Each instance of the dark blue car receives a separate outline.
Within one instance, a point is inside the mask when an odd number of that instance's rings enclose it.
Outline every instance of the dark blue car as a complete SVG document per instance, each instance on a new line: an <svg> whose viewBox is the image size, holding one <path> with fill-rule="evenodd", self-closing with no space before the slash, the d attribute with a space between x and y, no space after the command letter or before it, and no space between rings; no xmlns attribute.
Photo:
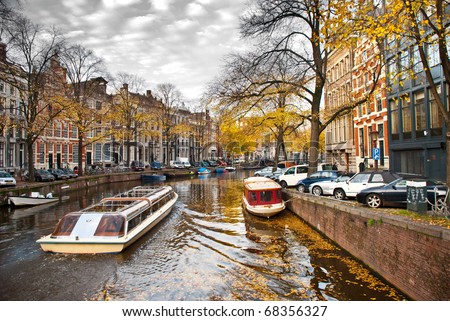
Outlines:
<svg viewBox="0 0 450 321"><path fill-rule="evenodd" d="M296 184L296 189L300 192L309 192L309 188L311 184L321 181L328 181L335 180L338 176L342 175L336 170L322 170L324 171L319 171L310 175L309 177L302 179Z"/></svg>
<svg viewBox="0 0 450 321"><path fill-rule="evenodd" d="M150 165L151 169L158 170L162 169L163 167L161 163L157 161L152 161Z"/></svg>

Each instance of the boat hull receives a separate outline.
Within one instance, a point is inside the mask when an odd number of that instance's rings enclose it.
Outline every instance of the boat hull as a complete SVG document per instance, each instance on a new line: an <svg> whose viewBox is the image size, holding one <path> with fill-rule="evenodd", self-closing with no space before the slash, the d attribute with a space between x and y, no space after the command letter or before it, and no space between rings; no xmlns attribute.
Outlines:
<svg viewBox="0 0 450 321"><path fill-rule="evenodd" d="M285 209L285 204L284 202L280 203L265 205L250 205L245 197L243 197L243 204L245 209L250 213L257 216L269 218L279 213Z"/></svg>
<svg viewBox="0 0 450 321"><path fill-rule="evenodd" d="M31 206L47 204L52 203L58 201L58 198L40 198L21 196L11 196L10 198L9 196L9 201L15 206Z"/></svg>
<svg viewBox="0 0 450 321"><path fill-rule="evenodd" d="M44 237L36 241L40 244L43 251L48 252L72 254L89 254L112 253L120 253L147 233L170 213L179 196L175 193L175 197L165 204L157 211L148 216L140 225L127 235L122 237L106 238L85 238L81 240L75 237L59 238L54 238L50 235Z"/></svg>

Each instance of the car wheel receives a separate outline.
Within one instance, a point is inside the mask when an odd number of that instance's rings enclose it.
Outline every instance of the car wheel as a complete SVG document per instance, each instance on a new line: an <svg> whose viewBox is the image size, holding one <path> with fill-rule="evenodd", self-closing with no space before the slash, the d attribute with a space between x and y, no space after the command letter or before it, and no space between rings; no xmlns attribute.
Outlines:
<svg viewBox="0 0 450 321"><path fill-rule="evenodd" d="M256 177L257 177L261 176L258 174L253 175Z"/></svg>
<svg viewBox="0 0 450 321"><path fill-rule="evenodd" d="M369 207L373 208L377 208L381 207L382 203L382 201L378 194L369 194L366 198L366 203Z"/></svg>
<svg viewBox="0 0 450 321"><path fill-rule="evenodd" d="M306 192L305 191L305 186L303 185L299 185L297 188L298 191L302 193Z"/></svg>
<svg viewBox="0 0 450 321"><path fill-rule="evenodd" d="M336 189L333 194L335 198L339 200L343 200L345 197L345 193L343 189Z"/></svg>
<svg viewBox="0 0 450 321"><path fill-rule="evenodd" d="M323 192L321 187L317 186L314 186L312 190L312 194L313 194L317 196L321 196Z"/></svg>
<svg viewBox="0 0 450 321"><path fill-rule="evenodd" d="M286 181L281 181L280 184L282 188L287 188L287 185Z"/></svg>

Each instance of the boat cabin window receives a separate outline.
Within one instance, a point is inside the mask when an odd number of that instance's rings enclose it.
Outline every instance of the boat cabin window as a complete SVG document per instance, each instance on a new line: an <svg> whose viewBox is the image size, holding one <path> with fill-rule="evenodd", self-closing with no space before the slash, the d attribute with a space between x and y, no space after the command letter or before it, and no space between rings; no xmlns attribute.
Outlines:
<svg viewBox="0 0 450 321"><path fill-rule="evenodd" d="M80 217L80 214L67 214L60 220L55 230L52 234L54 236L69 236L71 233L77 222Z"/></svg>
<svg viewBox="0 0 450 321"><path fill-rule="evenodd" d="M125 220L123 216L119 215L103 215L94 234L96 236L123 236L125 228Z"/></svg>
<svg viewBox="0 0 450 321"><path fill-rule="evenodd" d="M248 193L246 197L250 205L267 204L271 204L278 203L282 201L282 195L281 190L277 189L279 190L275 190L253 191L248 191Z"/></svg>
<svg viewBox="0 0 450 321"><path fill-rule="evenodd" d="M267 191L261 191L260 194L260 198L261 202L268 203L266 202L271 202L272 200L273 195L273 191L271 190Z"/></svg>

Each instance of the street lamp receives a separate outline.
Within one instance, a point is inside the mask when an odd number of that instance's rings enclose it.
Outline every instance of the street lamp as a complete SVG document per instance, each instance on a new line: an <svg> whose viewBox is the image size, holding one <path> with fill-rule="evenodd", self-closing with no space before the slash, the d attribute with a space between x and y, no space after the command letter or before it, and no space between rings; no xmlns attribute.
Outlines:
<svg viewBox="0 0 450 321"><path fill-rule="evenodd" d="M377 147L377 141L379 133L377 130L372 130L370 134L372 141L372 148L373 146L372 153L372 158L374 159L375 165L375 170L378 170L378 162L380 155L379 149Z"/></svg>

